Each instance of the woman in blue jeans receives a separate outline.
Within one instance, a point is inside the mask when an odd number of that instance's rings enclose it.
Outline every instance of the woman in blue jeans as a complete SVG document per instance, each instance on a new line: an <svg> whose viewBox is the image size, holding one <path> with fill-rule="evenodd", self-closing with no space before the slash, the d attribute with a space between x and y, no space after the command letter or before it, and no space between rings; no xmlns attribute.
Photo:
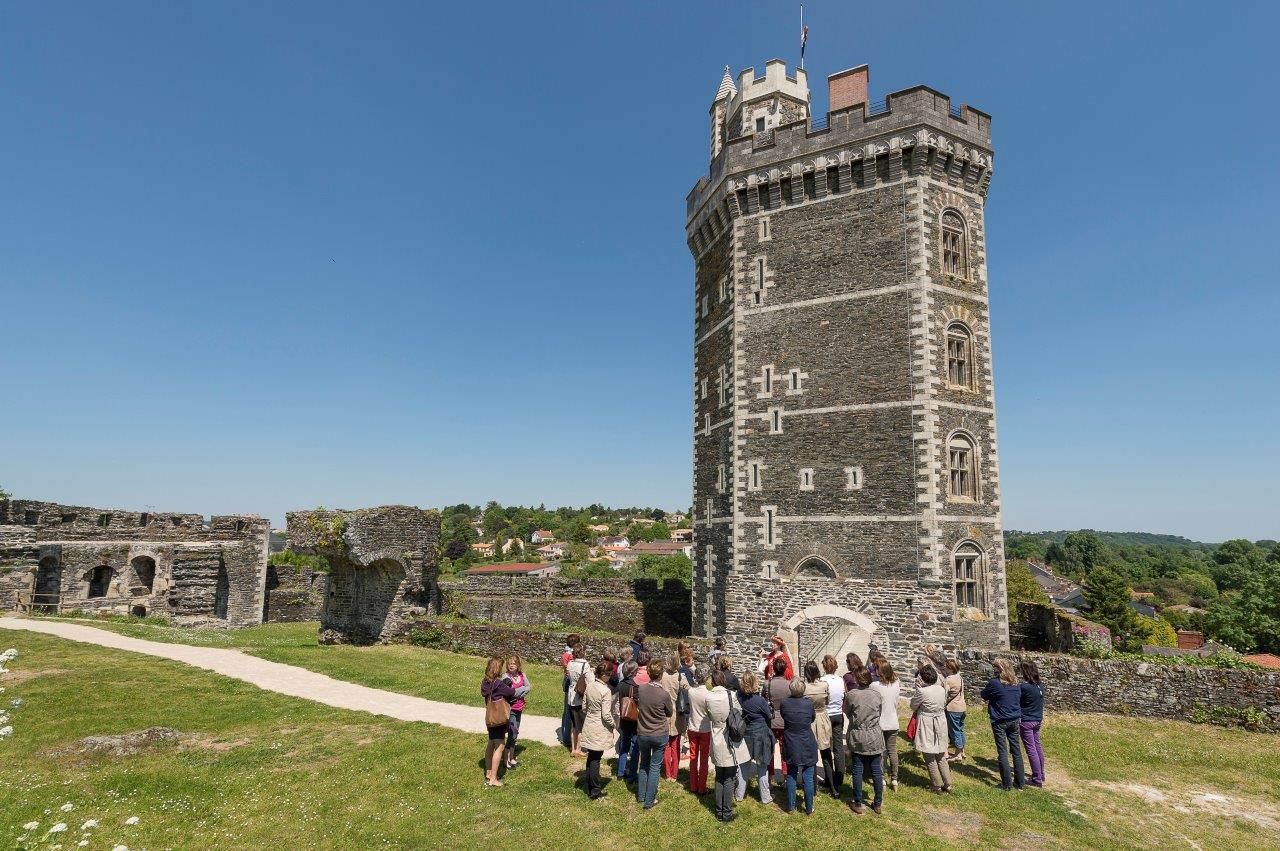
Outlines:
<svg viewBox="0 0 1280 851"><path fill-rule="evenodd" d="M633 678L639 666L633 661L627 660L622 663L619 673L620 679L615 695L613 711L618 720L619 736L616 747L618 757L615 768L615 777L632 783L636 778L636 765L630 758L637 732L637 720L624 718L624 700L634 701L636 685Z"/></svg>
<svg viewBox="0 0 1280 851"><path fill-rule="evenodd" d="M803 785L806 815L812 815L815 795L815 770L819 757L818 744L812 726L817 716L813 701L806 697L806 683L798 677L790 682L789 697L780 702L779 712L783 721L782 747L784 760L787 765L786 787L788 812L794 812L796 808L797 778Z"/></svg>
<svg viewBox="0 0 1280 851"><path fill-rule="evenodd" d="M663 662L654 660L650 662L647 669L650 681L637 687L638 718L637 723L638 761L637 798L646 810L652 808L657 802L657 788L663 760L663 755L669 739L668 732L669 719L675 712L674 700L661 683L664 672Z"/></svg>
<svg viewBox="0 0 1280 851"><path fill-rule="evenodd" d="M982 690L980 697L988 703L988 712L996 744L1001 775L1001 788L1007 791L1014 787L1020 790L1025 787L1025 774L1020 744L1021 690L1011 662L999 657L993 664L996 674ZM1010 759L1011 755L1013 764L1011 788Z"/></svg>

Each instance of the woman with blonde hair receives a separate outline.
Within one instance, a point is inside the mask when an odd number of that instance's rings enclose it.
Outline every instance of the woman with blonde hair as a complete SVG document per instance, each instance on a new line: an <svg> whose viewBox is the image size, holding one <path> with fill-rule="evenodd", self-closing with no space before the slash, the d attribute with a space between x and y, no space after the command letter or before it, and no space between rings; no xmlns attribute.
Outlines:
<svg viewBox="0 0 1280 851"><path fill-rule="evenodd" d="M745 780L754 775L757 779L758 791L762 804L771 804L772 800L769 778L769 767L772 760L775 739L771 727L773 711L769 703L760 693L760 679L755 673L746 672L740 680L741 692L740 699L742 716L746 726L745 740L751 757L749 766L743 766ZM745 796L745 783L741 790Z"/></svg>
<svg viewBox="0 0 1280 851"><path fill-rule="evenodd" d="M994 674L979 696L988 703L988 712L996 744L1001 778L1001 787L1006 791L1015 788L1021 791L1025 786L1025 775L1020 740L1021 702L1021 689L1012 664L1004 658L998 658L993 662ZM1010 763L1011 755L1013 764L1011 778Z"/></svg>
<svg viewBox="0 0 1280 851"><path fill-rule="evenodd" d="M965 731L965 723L967 708L964 691L964 683L960 670L959 661L950 658L946 664L947 675L944 681L947 695L946 713L948 728L949 742L955 749L955 753L947 757L951 761L963 761L965 757L966 736Z"/></svg>
<svg viewBox="0 0 1280 851"><path fill-rule="evenodd" d="M516 698L511 684L503 678L503 659L491 656L487 663L480 690L486 706L486 722L488 737L485 759L486 772L485 783L487 787L500 787L504 785L499 778L499 773L505 741L509 731L510 704Z"/></svg>
<svg viewBox="0 0 1280 851"><path fill-rule="evenodd" d="M667 780L677 780L681 751L681 739L687 724L688 715L679 711L682 704L681 691L685 686L679 673L680 663L677 653L672 652L667 655L661 684L668 692L677 710L668 720L668 741L663 753L662 777ZM687 701L687 694L683 700Z"/></svg>
<svg viewBox="0 0 1280 851"><path fill-rule="evenodd" d="M507 658L505 680L511 684L515 697L511 704L509 729L504 750L505 766L508 770L517 766L516 749L521 716L526 704L526 698L531 689L531 684L522 669L522 660L517 654Z"/></svg>

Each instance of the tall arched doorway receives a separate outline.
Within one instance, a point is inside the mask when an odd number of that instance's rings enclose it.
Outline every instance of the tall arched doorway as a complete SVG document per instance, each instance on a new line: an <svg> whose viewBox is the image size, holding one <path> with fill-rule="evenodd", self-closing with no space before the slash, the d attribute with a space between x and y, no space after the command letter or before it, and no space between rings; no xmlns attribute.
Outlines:
<svg viewBox="0 0 1280 851"><path fill-rule="evenodd" d="M779 632L788 643L798 667L811 660L820 664L825 655L833 655L843 671L845 656L852 651L865 660L877 629L875 622L864 612L832 604L819 604L802 609L782 622ZM881 650L885 649L881 640Z"/></svg>

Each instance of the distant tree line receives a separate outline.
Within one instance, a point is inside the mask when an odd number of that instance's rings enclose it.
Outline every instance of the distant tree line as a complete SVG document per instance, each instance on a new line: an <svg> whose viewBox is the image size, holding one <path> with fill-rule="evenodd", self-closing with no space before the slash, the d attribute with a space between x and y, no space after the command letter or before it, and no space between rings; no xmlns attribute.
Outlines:
<svg viewBox="0 0 1280 851"><path fill-rule="evenodd" d="M1176 644L1175 629L1195 629L1240 651L1280 653L1280 544L1273 540L1234 539L1216 545L1199 543L1183 538L1135 533L1106 533L1084 530L1066 533L1006 532L1006 556L1010 561L1010 603L1031 598L1038 589L1030 589L1016 564L1019 559L1047 563L1057 575L1083 584L1090 618L1110 628L1125 650L1141 644ZM1131 590L1141 593L1159 613L1156 618L1145 617L1131 608ZM1174 606L1187 606L1204 611L1188 611Z"/></svg>

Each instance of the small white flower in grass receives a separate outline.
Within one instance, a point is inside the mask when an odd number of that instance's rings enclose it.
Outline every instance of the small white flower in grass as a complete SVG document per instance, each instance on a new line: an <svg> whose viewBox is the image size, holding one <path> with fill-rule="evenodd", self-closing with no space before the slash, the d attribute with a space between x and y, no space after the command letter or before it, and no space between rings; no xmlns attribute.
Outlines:
<svg viewBox="0 0 1280 851"><path fill-rule="evenodd" d="M28 832L36 830L39 826L39 821L31 821L23 825L23 830Z"/></svg>
<svg viewBox="0 0 1280 851"><path fill-rule="evenodd" d="M83 831L90 830L99 827L99 821L96 819L89 819L82 824L81 829Z"/></svg>
<svg viewBox="0 0 1280 851"><path fill-rule="evenodd" d="M84 847L89 844L89 840L83 839L77 843L78 847Z"/></svg>
<svg viewBox="0 0 1280 851"><path fill-rule="evenodd" d="M24 705L24 701L20 698L15 698L10 701L11 707L15 708L19 708ZM0 691L4 691L1 688Z"/></svg>
<svg viewBox="0 0 1280 851"><path fill-rule="evenodd" d="M0 728L0 739L5 738L12 736L14 731L12 726L5 726Z"/></svg>
<svg viewBox="0 0 1280 851"><path fill-rule="evenodd" d="M113 847L112 851L129 851L128 846L121 844Z"/></svg>
<svg viewBox="0 0 1280 851"><path fill-rule="evenodd" d="M47 833L51 834L65 832L68 827L66 823L60 822L52 826L47 832Z"/></svg>
<svg viewBox="0 0 1280 851"><path fill-rule="evenodd" d="M138 816L132 816L125 820L125 825L137 825L140 820Z"/></svg>
<svg viewBox="0 0 1280 851"><path fill-rule="evenodd" d="M63 804L59 809L63 812L69 812L74 809L74 805L72 803L68 802Z"/></svg>

